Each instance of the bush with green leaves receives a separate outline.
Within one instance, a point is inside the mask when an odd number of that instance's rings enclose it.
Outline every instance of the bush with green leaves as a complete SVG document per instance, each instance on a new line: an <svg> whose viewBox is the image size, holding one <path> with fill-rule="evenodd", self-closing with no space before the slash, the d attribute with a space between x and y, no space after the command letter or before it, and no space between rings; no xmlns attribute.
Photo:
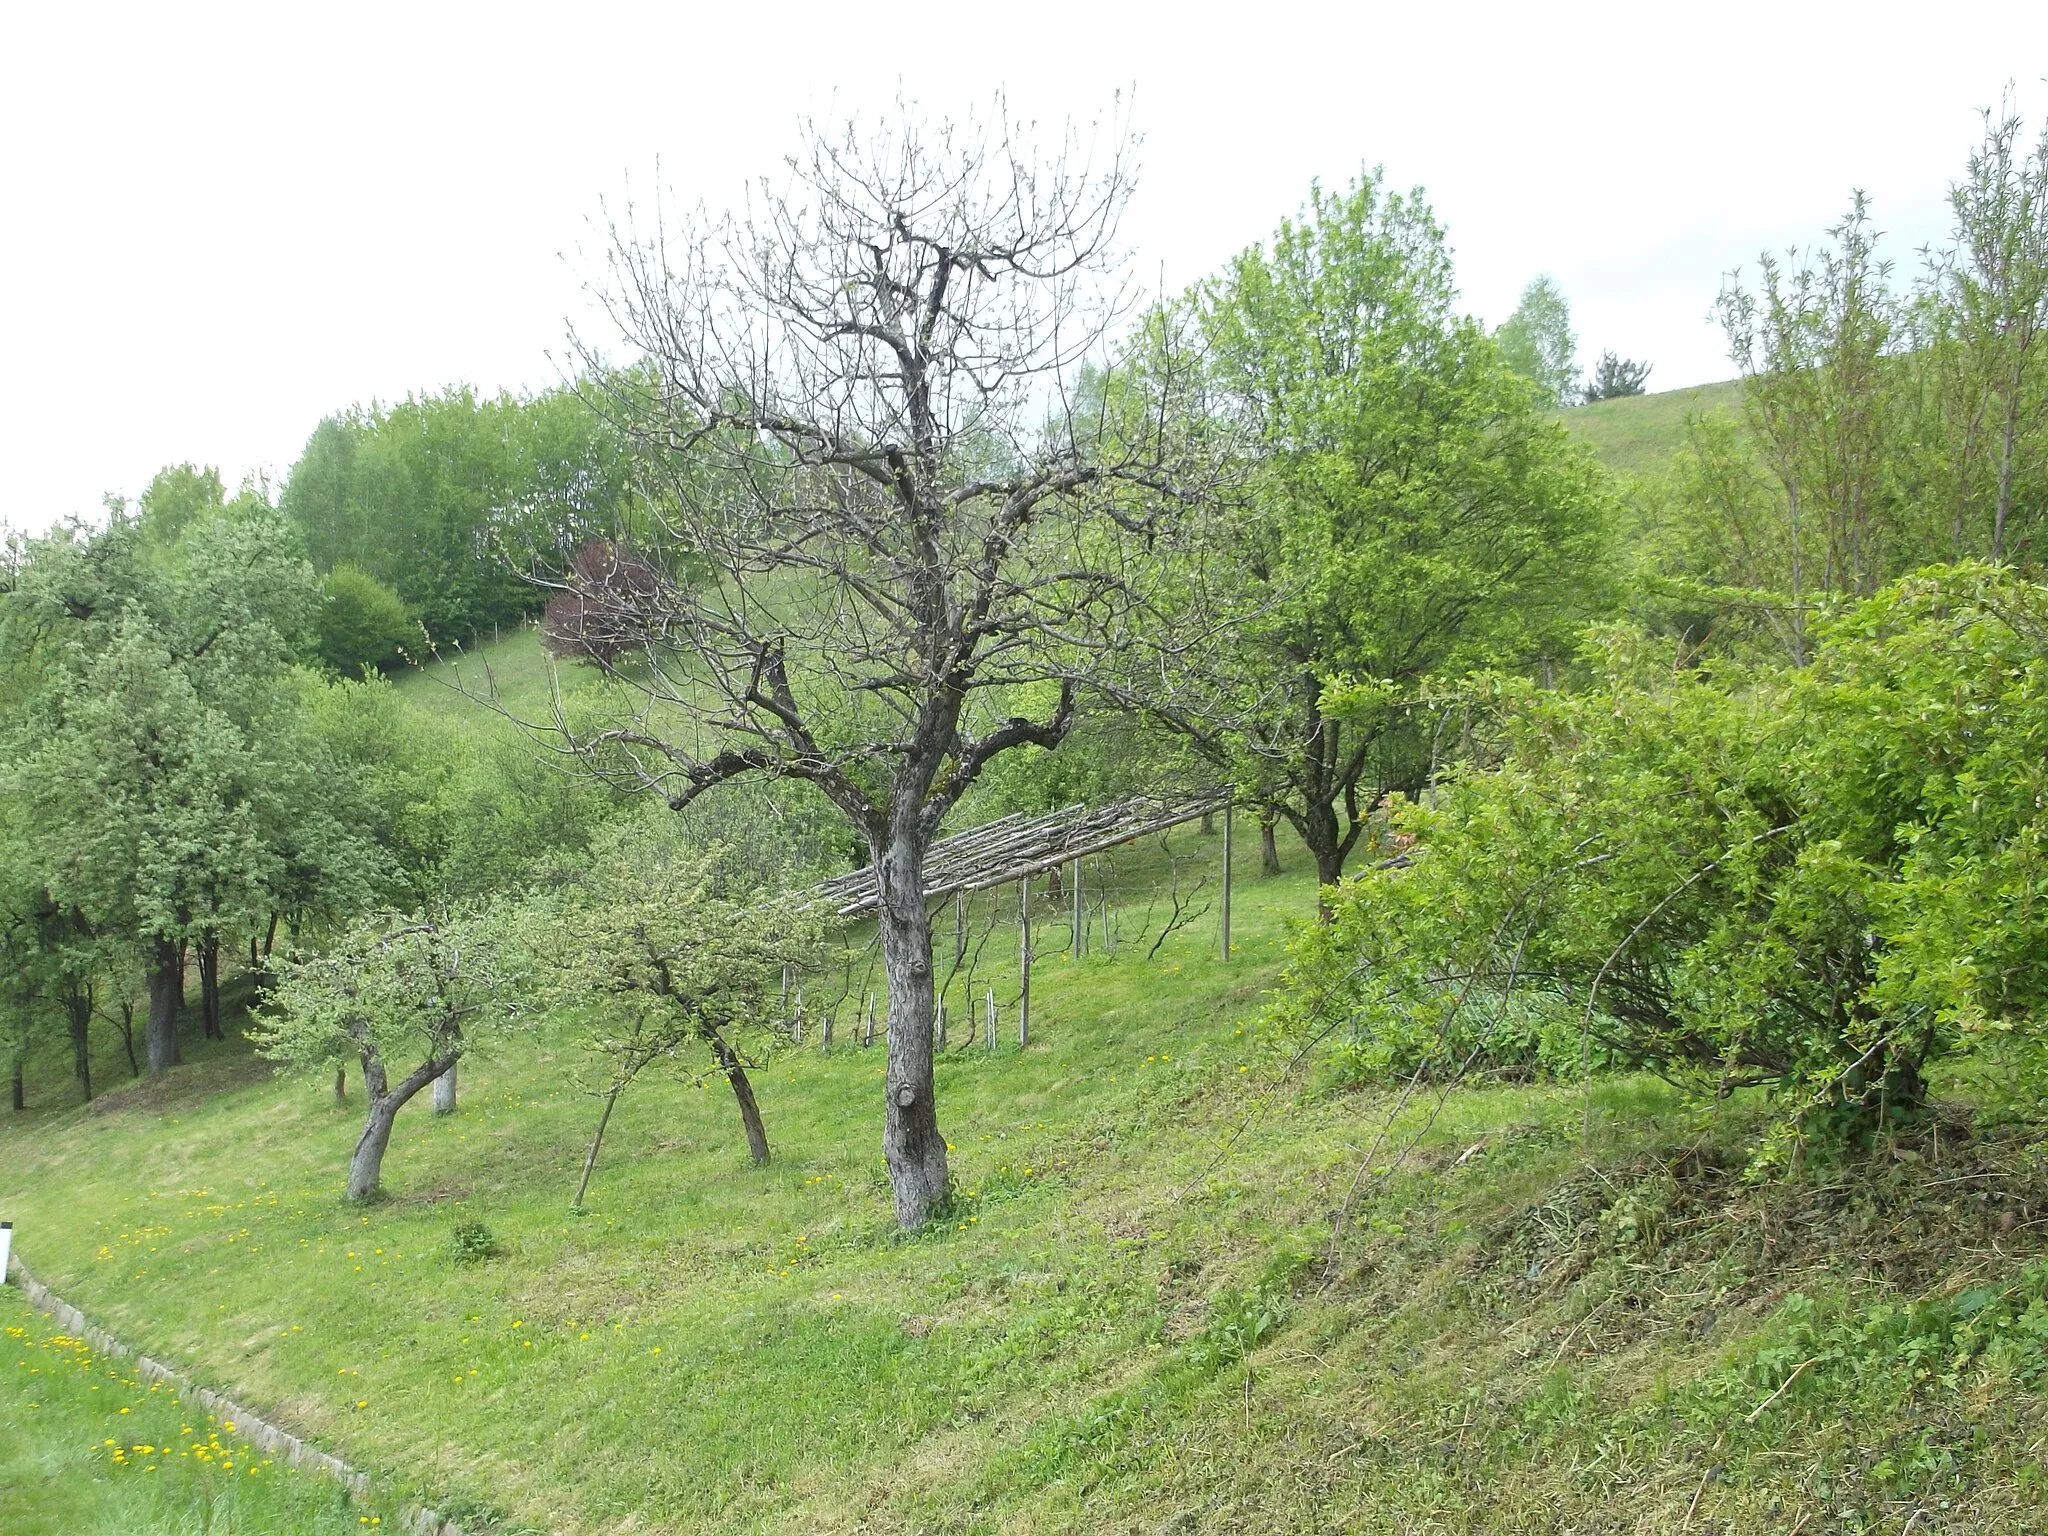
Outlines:
<svg viewBox="0 0 2048 1536"><path fill-rule="evenodd" d="M1369 1071L1450 1074L1477 1065L1578 1063L1644 1068L1713 1093L1760 1085L1781 1097L1785 1126L1825 1139L1868 1132L1922 1104L1926 1064L1963 1048L1998 1052L2007 1107L2036 1106L2048 1075L2048 590L1991 567L1961 566L1900 581L1826 625L1810 667L1771 671L1690 671L1639 638L1609 636L1597 649L1600 685L1569 695L1515 681L1481 680L1465 700L1484 761L1446 779L1427 803L1397 809L1394 823L1418 841L1413 858L1345 884L1328 923L1300 936L1281 1015L1297 1034L1338 1038ZM1532 1011L1550 1021L1534 1034L1514 1022Z"/></svg>
<svg viewBox="0 0 2048 1536"><path fill-rule="evenodd" d="M421 632L396 592L353 564L336 565L323 579L324 598L319 615L319 654L324 664L346 677L360 676L366 668L381 671L399 664L408 641L419 641Z"/></svg>

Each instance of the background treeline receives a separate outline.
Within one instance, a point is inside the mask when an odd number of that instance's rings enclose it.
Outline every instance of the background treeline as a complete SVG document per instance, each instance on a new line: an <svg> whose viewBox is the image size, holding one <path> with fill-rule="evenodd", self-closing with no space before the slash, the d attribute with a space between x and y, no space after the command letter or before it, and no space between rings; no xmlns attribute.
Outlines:
<svg viewBox="0 0 2048 1536"><path fill-rule="evenodd" d="M537 567L558 567L586 540L615 533L630 489L630 465L620 438L572 387L532 395L483 397L464 387L389 404L357 407L321 421L288 476L280 506L303 540L304 553L325 579L331 609L323 657L340 670L394 665L405 650L493 635L540 611L544 594L525 577Z"/></svg>

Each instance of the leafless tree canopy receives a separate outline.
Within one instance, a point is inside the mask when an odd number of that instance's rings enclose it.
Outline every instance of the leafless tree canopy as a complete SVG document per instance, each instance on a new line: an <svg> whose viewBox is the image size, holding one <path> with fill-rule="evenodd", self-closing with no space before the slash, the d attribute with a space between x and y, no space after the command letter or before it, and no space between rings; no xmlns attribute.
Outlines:
<svg viewBox="0 0 2048 1536"><path fill-rule="evenodd" d="M1166 400L1190 376L1156 340L1126 369L1111 350L1133 305L1115 232L1131 190L1130 137L1120 128L1087 142L1070 132L1044 157L999 108L987 123L924 125L910 112L876 131L809 132L781 187L760 186L744 216L614 225L608 300L639 364L613 373L605 405L637 442L647 473L648 521L635 542L656 580L594 589L578 566L561 583L609 628L596 656L633 704L597 729L579 733L558 709L551 738L599 774L683 804L750 771L811 781L861 830L871 853L891 1017L884 1147L903 1224L916 1227L946 1194L945 1148L932 1099L933 986L923 861L942 819L990 760L1011 747L1057 745L1072 725L1079 691L1130 641L1147 592L1199 485L1165 424L1191 418Z"/></svg>
<svg viewBox="0 0 2048 1536"><path fill-rule="evenodd" d="M1131 190L1128 137L1090 146L1070 132L1051 159L1040 160L1000 114L988 124L816 132L779 191L763 183L744 217L614 226L609 304L643 366L618 374L608 406L639 441L655 478L653 554L666 578L623 609L605 592L607 620L632 633L637 664L618 668L654 707L585 746L615 770L682 803L716 782L757 769L812 779L873 838L900 790L916 799L928 835L989 758L1012 745L1058 743L1090 658L1118 642L1158 548L1161 515L1191 479L1166 462L1164 431L1108 431L1101 407L1113 330L1132 308L1115 227ZM687 742L649 724L679 714L698 724ZM969 701L1001 688L1000 704Z"/></svg>

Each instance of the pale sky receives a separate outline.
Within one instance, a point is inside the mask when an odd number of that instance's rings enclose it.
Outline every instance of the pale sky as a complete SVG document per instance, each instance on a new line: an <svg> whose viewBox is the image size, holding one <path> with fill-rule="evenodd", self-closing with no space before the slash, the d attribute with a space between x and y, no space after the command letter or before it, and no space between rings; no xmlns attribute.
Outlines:
<svg viewBox="0 0 2048 1536"><path fill-rule="evenodd" d="M141 487L160 464L188 459L281 479L320 416L355 402L467 382L484 389L541 387L562 378L568 323L585 322L600 201L661 182L686 201L732 206L747 178L777 168L801 116L886 110L900 93L939 113L983 105L1001 87L1014 114L1052 125L1102 116L1118 90L1134 91L1142 174L1125 230L1145 278L1178 289L1298 209L1311 179L1340 184L1366 163L1427 191L1454 244L1467 309L1497 323L1533 274L1550 273L1572 302L1582 362L1606 347L1654 362L1653 389L1731 374L1707 312L1723 272L1770 248L1814 240L1862 186L1902 268L1945 229L1944 191L2009 80L2035 124L2048 108L2048 4L1988 0L1954 12L1928 4L1420 5L837 4L64 6L0 6L0 523L33 529Z"/></svg>

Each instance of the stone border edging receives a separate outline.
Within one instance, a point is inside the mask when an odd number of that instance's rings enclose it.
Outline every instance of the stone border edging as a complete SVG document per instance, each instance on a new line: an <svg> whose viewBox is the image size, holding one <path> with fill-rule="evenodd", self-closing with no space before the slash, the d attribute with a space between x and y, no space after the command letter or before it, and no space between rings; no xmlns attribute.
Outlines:
<svg viewBox="0 0 2048 1536"><path fill-rule="evenodd" d="M367 1496L371 1487L368 1475L210 1390L191 1382L176 1371L130 1348L112 1335L90 1323L84 1315L35 1279L16 1249L11 1266L29 1302L103 1355L134 1360L139 1377L168 1386L181 1398L234 1425L233 1432L294 1468L322 1473L341 1483L355 1497ZM403 1509L398 1528L412 1536L464 1536L460 1529L430 1508L410 1504Z"/></svg>

